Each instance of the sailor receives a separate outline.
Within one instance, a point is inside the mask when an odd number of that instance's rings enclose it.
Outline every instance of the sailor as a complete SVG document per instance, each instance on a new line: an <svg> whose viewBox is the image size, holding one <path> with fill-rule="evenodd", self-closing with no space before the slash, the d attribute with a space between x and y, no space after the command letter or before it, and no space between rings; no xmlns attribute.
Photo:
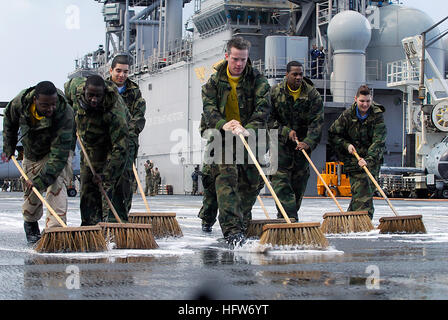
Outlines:
<svg viewBox="0 0 448 320"><path fill-rule="evenodd" d="M339 160L343 161L345 170L349 178L350 182L352 197L348 211L368 211L368 215L372 220L374 215L373 196L376 188L362 168L362 166L367 166L372 175L377 179L379 175L380 167L383 161L383 157L385 150L386 128L384 121L383 114L385 110L384 106L374 103L370 88L365 85L361 85L358 89L352 106L344 111L331 126L328 135L329 143L338 154ZM355 150L361 158L359 162L354 155Z"/></svg>
<svg viewBox="0 0 448 320"><path fill-rule="evenodd" d="M207 129L214 129L218 131L222 139L222 158L218 160L216 152L211 162L218 164L218 173L215 181L219 210L218 219L224 236L228 244L232 247L245 241L244 233L251 218L251 209L256 200L260 177L255 164L249 164L247 152L244 152L244 159L237 159L236 149L231 147L240 134L248 136L248 129L256 130L262 128L266 129L266 123L270 110L269 85L266 78L253 68L249 59L250 42L240 37L235 37L227 42L225 57L225 61L215 67L216 71L202 88L203 113ZM209 139L208 148L214 145Z"/></svg>
<svg viewBox="0 0 448 320"><path fill-rule="evenodd" d="M308 161L301 150L305 150L309 154L316 148L321 139L324 116L323 100L310 79L303 76L303 65L296 61L292 61L287 64L285 77L282 81L271 89L272 112L269 121L269 129L278 129L279 138L278 145L278 171L271 176L272 186L287 214L291 218L295 218L298 222L298 214L310 174ZM277 215L280 219L282 215L279 210Z"/></svg>
<svg viewBox="0 0 448 320"><path fill-rule="evenodd" d="M40 232L38 222L43 214L43 204L31 189L34 187L41 192L46 192L46 201L65 223L67 208L67 185L72 176L72 162L74 146L74 116L72 108L68 105L62 92L56 88L51 81L43 81L34 86L22 91L7 105L4 113L3 130L3 156L9 159L14 155L17 143L21 140L24 148L24 158L22 164L24 171L30 180L24 181L24 202L22 208L27 243L36 243L40 238ZM48 210L44 228L61 226ZM20 139L18 138L19 128L21 133Z"/></svg>
<svg viewBox="0 0 448 320"><path fill-rule="evenodd" d="M161 183L161 179L160 172L157 167L156 167L153 173L152 182L153 180L153 194L151 195L158 195L159 190L159 186Z"/></svg>
<svg viewBox="0 0 448 320"><path fill-rule="evenodd" d="M67 99L75 111L75 120L78 133L85 148L96 173L94 177L83 153L81 157L80 171L81 181L80 206L81 212L82 226L94 225L101 221L116 222L105 199L103 199L99 186L101 183L110 199L111 198L118 181L124 171L128 157L128 140L129 136L128 125L129 113L126 105L117 90L116 86L97 75L93 75L87 78L74 78L68 81L64 86ZM128 217L119 213L121 221L126 222Z"/></svg>
<svg viewBox="0 0 448 320"><path fill-rule="evenodd" d="M144 193L147 196L151 194L152 194L153 187L152 182L152 174L153 162L147 159L144 165L145 169L145 184L146 184Z"/></svg>
<svg viewBox="0 0 448 320"><path fill-rule="evenodd" d="M196 195L198 192L198 188L199 176L202 176L202 172L199 170L199 166L197 165L194 170L191 176L192 178L192 195Z"/></svg>
<svg viewBox="0 0 448 320"><path fill-rule="evenodd" d="M111 81L117 86L119 93L129 109L130 117L128 124L129 133L128 156L126 168L119 180L114 193L112 203L120 216L128 216L130 210L132 205L132 199L136 180L133 170L133 165L137 157L139 144L139 136L144 128L146 120L145 121L146 102L142 97L141 92L137 84L128 78L129 70L129 59L127 55L117 55L112 61L110 69L110 77L107 79Z"/></svg>

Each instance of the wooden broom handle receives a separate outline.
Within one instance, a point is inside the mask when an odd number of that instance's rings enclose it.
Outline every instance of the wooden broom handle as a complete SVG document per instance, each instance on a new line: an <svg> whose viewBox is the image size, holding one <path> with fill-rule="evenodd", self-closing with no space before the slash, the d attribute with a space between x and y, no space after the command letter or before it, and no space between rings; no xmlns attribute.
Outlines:
<svg viewBox="0 0 448 320"><path fill-rule="evenodd" d="M383 197L387 202L390 207L396 216L399 216L392 204L385 193L384 192L375 179L366 166L361 167L363 168L369 177ZM359 162L360 158L361 159L359 155L358 155L356 151L353 151L353 153Z"/></svg>
<svg viewBox="0 0 448 320"><path fill-rule="evenodd" d="M261 206L267 219L270 219L269 215L264 205L263 201L262 201L260 196L258 194L257 198L260 203Z"/></svg>
<svg viewBox="0 0 448 320"><path fill-rule="evenodd" d="M342 214L344 211L337 200L333 193L326 183L321 175L315 166L311 159L307 153L304 149L301 149L301 150L308 161L310 165L311 165L315 172L317 174L321 181L324 185L326 189L328 194L330 195L341 212ZM299 140L296 138L295 140L297 144L299 144Z"/></svg>
<svg viewBox="0 0 448 320"><path fill-rule="evenodd" d="M67 226L64 222L59 216L51 207L37 189L37 188L33 186L32 189L39 199L43 202L46 207L50 212L56 219L62 227L67 227ZM26 174L23 170L20 165L17 161L15 157L16 156L11 156L11 158L19 171L25 180L29 180L28 176Z"/></svg>
<svg viewBox="0 0 448 320"><path fill-rule="evenodd" d="M150 212L151 214L150 208L148 203L142 186L139 178L137 170L134 163L133 164L133 170L138 186L140 192L145 204L146 208L149 214Z"/></svg>
<svg viewBox="0 0 448 320"><path fill-rule="evenodd" d="M105 198L110 208L113 213L115 218L118 222L118 223L122 223L121 219L119 218L118 214L115 209L109 198L102 185L100 182L99 187L102 194ZM86 159L89 166L94 176L96 175L96 173L92 164L85 149L80 137L78 133L76 133L78 140L79 143Z"/></svg>
<svg viewBox="0 0 448 320"><path fill-rule="evenodd" d="M256 166L266 185L270 191L273 197L285 220L290 224L291 222L282 205L275 192L270 184L258 162L252 152L249 146L241 133L239 136L243 143L251 158Z"/></svg>

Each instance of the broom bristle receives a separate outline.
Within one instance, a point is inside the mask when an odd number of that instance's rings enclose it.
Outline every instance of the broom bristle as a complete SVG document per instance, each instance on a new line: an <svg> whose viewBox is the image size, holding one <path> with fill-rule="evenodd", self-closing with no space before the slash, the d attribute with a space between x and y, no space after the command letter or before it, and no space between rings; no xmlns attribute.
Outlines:
<svg viewBox="0 0 448 320"><path fill-rule="evenodd" d="M248 227L246 231L246 237L249 238L259 238L261 235L263 231L263 226L267 224L284 223L286 223L286 220L282 218L278 218L280 219L269 219L251 220ZM292 222L296 222L294 218L290 218L291 223Z"/></svg>
<svg viewBox="0 0 448 320"><path fill-rule="evenodd" d="M152 231L152 224L117 223L106 223L102 222L98 224L102 229L105 236L106 240L115 243L117 249L154 249L159 247L155 240Z"/></svg>
<svg viewBox="0 0 448 320"><path fill-rule="evenodd" d="M87 226L83 227L63 227L49 228L45 229L40 240L36 243L35 250L40 253L76 252L95 252L108 250L107 249L106 241L103 235L101 228L97 226Z"/></svg>
<svg viewBox="0 0 448 320"><path fill-rule="evenodd" d="M406 233L410 234L417 233L427 233L426 229L422 220L422 215L411 215L409 216L386 217L380 218L379 223L378 229L380 229L380 234L397 233Z"/></svg>
<svg viewBox="0 0 448 320"><path fill-rule="evenodd" d="M324 214L323 218L323 222L321 228L323 233L330 234L346 233L357 232L366 232L370 231L374 229L373 225L367 211L351 211L343 213L337 212L332 212Z"/></svg>
<svg viewBox="0 0 448 320"><path fill-rule="evenodd" d="M302 246L323 249L328 247L328 242L320 228L320 223L288 223L284 224L268 224L263 227L263 232L260 238L260 244L282 245L297 246Z"/></svg>
<svg viewBox="0 0 448 320"><path fill-rule="evenodd" d="M153 233L155 238L174 237L182 237L183 235L182 231L178 222L176 218L176 213L169 212L165 213L157 212L153 212L149 213L130 213L128 218L130 222L141 223L145 224L149 223L152 224Z"/></svg>

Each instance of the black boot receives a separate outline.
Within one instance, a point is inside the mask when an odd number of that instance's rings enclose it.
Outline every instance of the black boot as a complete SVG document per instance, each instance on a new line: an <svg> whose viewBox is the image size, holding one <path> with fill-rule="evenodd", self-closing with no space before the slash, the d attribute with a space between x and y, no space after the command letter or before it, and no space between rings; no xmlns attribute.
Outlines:
<svg viewBox="0 0 448 320"><path fill-rule="evenodd" d="M205 232L210 233L212 232L212 228L213 224L208 223L204 222L202 224L202 231Z"/></svg>
<svg viewBox="0 0 448 320"><path fill-rule="evenodd" d="M26 235L27 242L30 244L33 244L37 242L41 237L38 222L26 222L25 220L24 224L24 228Z"/></svg>

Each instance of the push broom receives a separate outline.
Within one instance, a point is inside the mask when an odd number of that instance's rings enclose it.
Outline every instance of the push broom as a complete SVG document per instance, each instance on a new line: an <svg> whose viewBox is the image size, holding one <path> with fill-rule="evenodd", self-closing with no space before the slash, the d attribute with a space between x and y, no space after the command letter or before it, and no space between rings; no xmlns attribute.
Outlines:
<svg viewBox="0 0 448 320"><path fill-rule="evenodd" d="M285 219L281 218L277 219L270 219L269 215L260 196L258 194L257 198L263 210L266 217L266 219L257 219L251 220L247 229L246 233L246 237L259 238L261 235L263 231L263 226L267 224L282 223L286 223ZM296 220L294 218L290 218L291 222Z"/></svg>
<svg viewBox="0 0 448 320"><path fill-rule="evenodd" d="M260 244L283 245L296 245L320 248L324 248L328 247L328 242L321 230L319 222L303 223L292 223L285 211L275 192L266 177L256 158L253 154L248 144L241 133L239 136L248 152L252 160L256 166L265 183L272 195L286 222L287 223L271 224L267 224L263 226L263 232L260 238Z"/></svg>
<svg viewBox="0 0 448 320"><path fill-rule="evenodd" d="M145 204L147 212L134 212L129 214L129 221L134 223L147 224L152 224L153 233L155 238L171 237L169 236L178 237L182 237L183 235L182 231L176 219L176 213L172 212L151 212L151 211L141 184L135 165L133 163L133 170L138 186L140 192Z"/></svg>
<svg viewBox="0 0 448 320"><path fill-rule="evenodd" d="M114 216L118 223L100 222L98 224L102 229L107 238L113 241L118 249L154 249L159 247L155 240L152 231L152 226L149 224L145 224L123 223L110 200L101 183L99 185L101 193L106 200ZM78 134L77 132L77 138L89 166L95 177L96 173Z"/></svg>
<svg viewBox="0 0 448 320"><path fill-rule="evenodd" d="M415 215L399 216L397 212L390 201L387 196L377 182L366 166L363 166L363 168L369 177L388 204L394 213L396 217L383 217L379 219L380 224L379 224L378 228L381 234L394 233L407 233L411 234L416 233L426 233L426 229L422 220L422 215ZM359 162L360 158L361 159L355 150L353 153Z"/></svg>
<svg viewBox="0 0 448 320"><path fill-rule="evenodd" d="M32 190L47 208L47 209L55 218L62 227L45 228L43 232L40 240L36 243L35 250L40 253L73 252L92 252L105 251L107 247L105 239L99 226L68 227L65 223L51 207L45 199L33 185ZM27 176L14 156L10 157L25 180L29 180Z"/></svg>
<svg viewBox="0 0 448 320"><path fill-rule="evenodd" d="M333 212L325 213L323 217L323 222L321 228L323 233L329 233L334 234L339 233L362 232L367 232L374 229L373 225L367 211L351 211L345 212L342 208L331 190L317 169L306 151L302 149L303 154L325 187L327 191L337 206L340 212ZM299 143L298 138L295 143Z"/></svg>

